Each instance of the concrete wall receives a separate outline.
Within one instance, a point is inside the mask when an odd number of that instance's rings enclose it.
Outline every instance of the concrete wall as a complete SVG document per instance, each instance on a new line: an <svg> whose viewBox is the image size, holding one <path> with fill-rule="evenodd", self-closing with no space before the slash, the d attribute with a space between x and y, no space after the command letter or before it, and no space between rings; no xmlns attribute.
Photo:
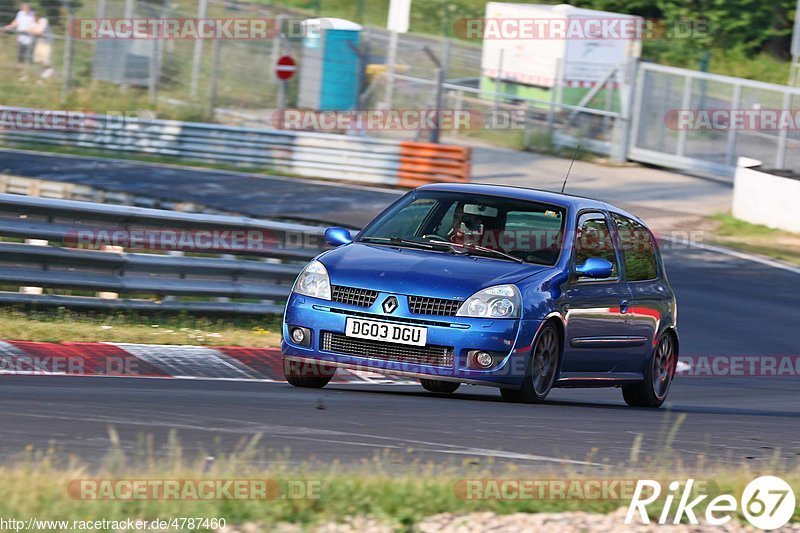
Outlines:
<svg viewBox="0 0 800 533"><path fill-rule="evenodd" d="M755 168L760 166L761 162L753 159L740 157L738 161L734 184L733 205L733 216L751 223L766 225L770 227L800 233L800 180L773 175Z"/></svg>

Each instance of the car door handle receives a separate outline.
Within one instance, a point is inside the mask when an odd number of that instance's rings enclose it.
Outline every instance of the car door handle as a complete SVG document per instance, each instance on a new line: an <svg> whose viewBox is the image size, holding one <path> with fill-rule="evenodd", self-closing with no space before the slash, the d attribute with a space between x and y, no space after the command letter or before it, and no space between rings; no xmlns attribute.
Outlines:
<svg viewBox="0 0 800 533"><path fill-rule="evenodd" d="M620 302L620 314L624 314L628 313L630 306L629 307L629 302L626 300L624 300Z"/></svg>

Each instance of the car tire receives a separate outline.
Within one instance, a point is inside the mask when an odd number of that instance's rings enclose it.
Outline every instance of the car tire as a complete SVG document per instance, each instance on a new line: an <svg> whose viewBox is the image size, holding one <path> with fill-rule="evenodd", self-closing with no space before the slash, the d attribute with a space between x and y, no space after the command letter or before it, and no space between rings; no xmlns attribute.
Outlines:
<svg viewBox="0 0 800 533"><path fill-rule="evenodd" d="M336 370L336 367L327 366L320 363L311 363L284 359L284 375L287 382L295 387L310 388L322 388L330 382Z"/></svg>
<svg viewBox="0 0 800 533"><path fill-rule="evenodd" d="M677 361L677 354L674 339L670 333L664 333L660 337L650 358L644 373L645 379L639 384L622 387L623 398L629 406L636 407L658 408L664 403L670 388L675 372Z"/></svg>
<svg viewBox="0 0 800 533"><path fill-rule="evenodd" d="M528 361L525 378L523 384L519 389L501 388L500 392L503 399L510 402L523 403L540 403L544 401L555 383L561 358L561 337L554 323L548 322L542 328L537 338Z"/></svg>
<svg viewBox="0 0 800 533"><path fill-rule="evenodd" d="M453 393L460 387L460 383L440 380L420 379L420 383L425 390L435 393Z"/></svg>

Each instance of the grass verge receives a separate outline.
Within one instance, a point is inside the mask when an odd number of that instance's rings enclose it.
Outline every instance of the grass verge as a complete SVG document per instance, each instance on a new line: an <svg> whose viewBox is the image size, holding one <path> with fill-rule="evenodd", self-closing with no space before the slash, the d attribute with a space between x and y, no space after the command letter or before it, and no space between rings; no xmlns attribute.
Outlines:
<svg viewBox="0 0 800 533"><path fill-rule="evenodd" d="M754 224L738 219L729 214L719 214L710 218L715 222L716 226L713 231L715 243L723 246L766 256L791 263L800 266L800 234L770 228L764 225Z"/></svg>
<svg viewBox="0 0 800 533"><path fill-rule="evenodd" d="M242 346L258 348L270 348L279 346L281 333L280 316L266 316L262 318L219 318L195 317L187 314L167 315L149 315L130 312L81 312L58 309L36 310L17 308L0 308L0 339L51 342L109 342L224 346Z"/></svg>
<svg viewBox="0 0 800 533"><path fill-rule="evenodd" d="M228 525L254 523L267 530L283 522L304 525L346 521L349 517L371 517L405 531L424 518L440 513L493 512L497 514L578 511L608 513L628 505L630 496L607 499L590 499L576 493L571 497L535 497L508 499L488 497L491 492L480 492L481 498L465 497L466 480L563 480L571 483L586 480L617 480L657 479L664 486L672 480L696 479L708 498L694 509L699 517L706 503L719 494L731 494L738 499L747 482L765 473L748 468L697 466L690 470L661 467L620 468L585 474L562 467L526 475L512 465L499 470L465 465L444 467L420 463L397 465L384 455L355 467L336 464L321 467L306 463L288 465L287 456L260 457L260 435L243 442L233 451L211 457L205 452L189 459L172 432L163 450L154 450L152 437L141 438L135 450L122 446L114 429L109 427L110 450L100 466L91 467L73 458L66 458L54 450L36 451L29 447L13 465L0 466L0 517L24 519L31 517L66 520L148 520L172 517L224 518ZM80 480L94 480L87 494L96 494L97 487L116 487L113 480L180 480L194 483L198 480L264 480L271 488L264 499L237 499L133 498L113 489L100 499L81 498ZM764 465L769 474L779 475L797 491L800 486L800 471ZM651 516L658 517L663 506L663 500L648 507ZM795 511L794 521L800 520L800 511Z"/></svg>

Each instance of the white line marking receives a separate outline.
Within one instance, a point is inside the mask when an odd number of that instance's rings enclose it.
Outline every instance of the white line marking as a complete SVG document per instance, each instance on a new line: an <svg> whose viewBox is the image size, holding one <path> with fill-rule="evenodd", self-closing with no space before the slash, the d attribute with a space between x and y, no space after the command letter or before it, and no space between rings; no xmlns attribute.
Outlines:
<svg viewBox="0 0 800 533"><path fill-rule="evenodd" d="M161 421L153 419L146 421L127 418L116 412L113 417L100 415L80 416L73 412L68 415L24 413L15 413L9 410L6 415L32 418L66 420L80 420L86 422L149 427L167 427L185 430L193 430L252 435L258 433L284 439L320 441L320 435L367 439L378 441L391 441L392 444L373 444L360 441L361 445L384 448L410 448L409 444L424 446L414 451L421 452L507 458L511 459L606 467L604 464L499 450L476 448L425 441L406 439L399 437L365 434L315 428L272 425L253 425L246 427L224 427L219 424L210 427L198 423L180 422L171 419ZM230 422L230 418L224 420Z"/></svg>
<svg viewBox="0 0 800 533"><path fill-rule="evenodd" d="M463 450L425 450L425 451L448 454L469 455L503 458L509 459L526 460L572 464L591 466L604 466L603 464L590 462L556 458L552 457L527 454L515 452L507 452L496 450L488 450L482 449L468 448Z"/></svg>

